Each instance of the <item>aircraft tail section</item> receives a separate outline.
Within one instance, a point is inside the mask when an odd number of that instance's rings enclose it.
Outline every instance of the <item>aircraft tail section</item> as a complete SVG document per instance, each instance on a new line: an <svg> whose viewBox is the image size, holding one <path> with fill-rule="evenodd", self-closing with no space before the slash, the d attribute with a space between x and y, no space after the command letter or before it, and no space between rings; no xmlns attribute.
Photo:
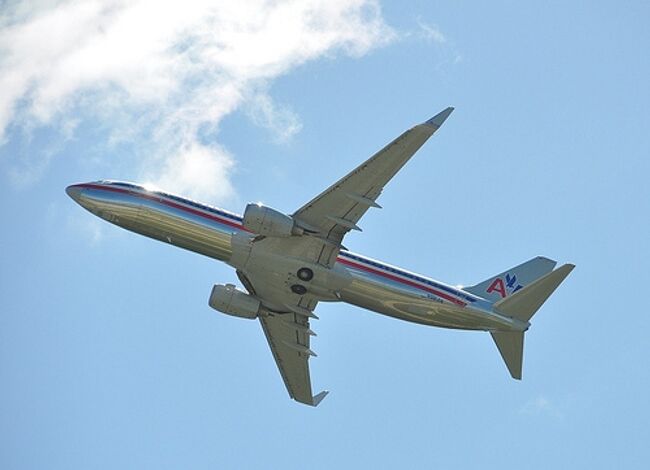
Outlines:
<svg viewBox="0 0 650 470"><path fill-rule="evenodd" d="M496 302L493 307L496 312L519 320L527 324L532 317L575 267L571 264L565 264L559 268L546 274L507 297ZM512 377L516 379L521 379L522 375L523 349L525 331L492 331L491 335Z"/></svg>
<svg viewBox="0 0 650 470"><path fill-rule="evenodd" d="M513 294L496 302L493 306L494 310L498 312L528 323L530 319L575 267L573 264L565 264L559 268L543 276L519 290Z"/></svg>
<svg viewBox="0 0 650 470"><path fill-rule="evenodd" d="M524 288L539 278L549 273L554 269L556 262L547 258L539 256L521 264L471 287L465 287L464 290L495 303L504 299Z"/></svg>

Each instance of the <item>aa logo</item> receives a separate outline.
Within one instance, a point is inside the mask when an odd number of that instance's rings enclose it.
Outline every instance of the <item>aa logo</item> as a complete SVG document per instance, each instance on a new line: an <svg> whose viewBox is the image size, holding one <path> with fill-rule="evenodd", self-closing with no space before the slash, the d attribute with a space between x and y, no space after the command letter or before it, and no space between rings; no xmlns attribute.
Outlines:
<svg viewBox="0 0 650 470"><path fill-rule="evenodd" d="M522 288L524 287L517 283L517 279L516 275L505 274L505 280L499 277L494 279L494 280L488 288L487 293L497 292L502 298L508 297L507 296L512 294Z"/></svg>

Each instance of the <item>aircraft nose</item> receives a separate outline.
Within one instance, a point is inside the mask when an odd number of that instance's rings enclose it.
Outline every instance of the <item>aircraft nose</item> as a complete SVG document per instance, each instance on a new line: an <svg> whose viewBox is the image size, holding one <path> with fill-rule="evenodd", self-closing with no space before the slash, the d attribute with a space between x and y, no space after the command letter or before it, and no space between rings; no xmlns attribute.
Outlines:
<svg viewBox="0 0 650 470"><path fill-rule="evenodd" d="M66 192L74 201L79 203L81 198L82 188L78 185L71 185L66 188Z"/></svg>

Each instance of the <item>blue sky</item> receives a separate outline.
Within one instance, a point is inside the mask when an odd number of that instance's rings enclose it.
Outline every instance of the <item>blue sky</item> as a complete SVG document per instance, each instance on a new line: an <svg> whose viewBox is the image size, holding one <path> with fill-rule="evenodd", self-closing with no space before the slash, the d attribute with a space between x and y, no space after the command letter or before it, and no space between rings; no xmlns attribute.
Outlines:
<svg viewBox="0 0 650 470"><path fill-rule="evenodd" d="M0 18L0 213L4 222L0 242L0 467L8 469L55 468L478 468L647 468L650 381L647 301L649 252L650 58L647 2L424 2L353 3L187 2L165 10L149 2L4 2ZM320 304L313 348L320 356L311 361L314 388L332 391L316 410L289 400L258 323L220 315L206 305L212 284L237 281L227 265L126 232L96 219L64 195L67 184L103 178L146 181L241 213L247 201L258 201L290 213L406 129L451 104L456 112L386 189L379 202L385 209L371 212L360 222L365 232L345 238L350 249L453 284L472 284L539 254L578 266L533 320L526 342L523 382L512 381L487 333L450 331L409 324L346 305Z"/></svg>

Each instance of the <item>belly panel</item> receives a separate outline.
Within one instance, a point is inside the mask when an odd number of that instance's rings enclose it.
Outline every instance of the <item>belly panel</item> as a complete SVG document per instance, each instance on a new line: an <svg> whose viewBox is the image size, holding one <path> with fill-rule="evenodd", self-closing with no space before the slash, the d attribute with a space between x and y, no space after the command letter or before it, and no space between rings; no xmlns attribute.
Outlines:
<svg viewBox="0 0 650 470"><path fill-rule="evenodd" d="M418 293L410 288L402 288L396 285L385 283L353 273L353 281L341 294L342 300L354 305L403 320L433 326L460 329L483 330L490 328L481 314L468 307L463 307L443 302L425 293Z"/></svg>

